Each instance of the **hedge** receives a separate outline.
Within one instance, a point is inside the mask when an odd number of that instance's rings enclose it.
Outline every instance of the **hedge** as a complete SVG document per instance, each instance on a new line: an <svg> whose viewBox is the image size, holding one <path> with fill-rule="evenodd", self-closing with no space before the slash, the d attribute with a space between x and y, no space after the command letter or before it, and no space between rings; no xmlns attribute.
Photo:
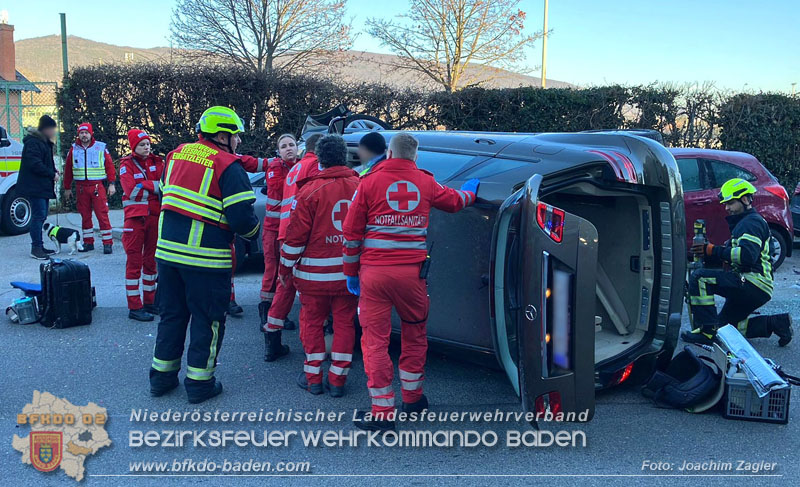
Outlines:
<svg viewBox="0 0 800 487"><path fill-rule="evenodd" d="M341 82L288 74L259 75L227 66L182 66L169 64L103 65L73 69L57 96L62 124L62 146L67 148L75 137L74 128L83 121L93 122L96 138L106 142L115 160L129 153L125 132L131 128L142 128L154 136L154 151L165 154L180 144L194 139L194 125L208 105L228 105L237 111L248 126L240 151L261 156L275 154L274 139L283 132L298 133L308 114L325 112L341 103L356 112L379 117L398 129L441 129L494 131L555 132L610 128L647 128L661 131L668 146L695 146L747 151L757 157L791 190L800 178L800 99L774 94L723 94L709 86L702 87L665 85L592 87L583 89L542 89L527 87L508 89L469 88L452 93L399 89L389 85Z"/></svg>

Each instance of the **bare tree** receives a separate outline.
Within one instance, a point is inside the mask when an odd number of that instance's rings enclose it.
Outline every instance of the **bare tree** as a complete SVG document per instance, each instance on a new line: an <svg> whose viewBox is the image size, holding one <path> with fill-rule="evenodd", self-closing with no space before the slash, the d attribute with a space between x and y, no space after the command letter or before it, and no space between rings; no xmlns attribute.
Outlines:
<svg viewBox="0 0 800 487"><path fill-rule="evenodd" d="M225 59L256 72L269 72L276 68L291 69L298 67L311 58L319 58L328 53L348 49L353 42L350 36L351 22L344 17L346 0L178 0L174 9L171 30L176 43L187 50L183 55L190 57Z"/></svg>
<svg viewBox="0 0 800 487"><path fill-rule="evenodd" d="M400 17L400 21L370 18L367 23L369 33L395 52L399 57L396 67L418 72L430 78L450 93L464 86L480 84L493 78L496 71L491 67L508 69L521 72L528 71L521 66L528 48L542 36L541 32L526 34L524 23L527 14L519 9L520 0L411 0L410 10Z"/></svg>

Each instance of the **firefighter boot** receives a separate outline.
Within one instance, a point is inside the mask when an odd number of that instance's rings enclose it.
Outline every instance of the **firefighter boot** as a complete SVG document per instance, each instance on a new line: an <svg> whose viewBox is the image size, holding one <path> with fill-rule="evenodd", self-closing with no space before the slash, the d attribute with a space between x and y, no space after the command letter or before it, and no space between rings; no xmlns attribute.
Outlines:
<svg viewBox="0 0 800 487"><path fill-rule="evenodd" d="M716 327L705 325L701 328L696 328L688 332L683 332L681 335L682 340L687 343L702 345L711 345L714 343L714 339L716 335Z"/></svg>
<svg viewBox="0 0 800 487"><path fill-rule="evenodd" d="M354 426L362 430L369 431L376 431L380 432L393 431L395 430L395 421L376 419L372 416L371 412L357 411L353 421Z"/></svg>
<svg viewBox="0 0 800 487"><path fill-rule="evenodd" d="M228 314L233 317L240 317L243 313L243 309L235 300L231 300L229 304L228 310Z"/></svg>
<svg viewBox="0 0 800 487"><path fill-rule="evenodd" d="M319 395L323 393L323 387L322 383L310 384L307 382L306 373L303 371L301 371L297 378L297 383L300 388L307 391L313 395Z"/></svg>
<svg viewBox="0 0 800 487"><path fill-rule="evenodd" d="M428 409L429 405L427 398L423 393L421 398L417 401L413 403L409 403L403 402L402 407L402 411L406 413L420 413L425 410Z"/></svg>
<svg viewBox="0 0 800 487"><path fill-rule="evenodd" d="M106 254L112 254L113 252L113 248L112 244L104 244L103 247L103 253Z"/></svg>
<svg viewBox="0 0 800 487"><path fill-rule="evenodd" d="M263 332L263 326L267 323L268 317L268 312L271 306L271 301L261 301L258 306L259 317L260 319L260 325L259 329Z"/></svg>
<svg viewBox="0 0 800 487"><path fill-rule="evenodd" d="M267 362L272 362L289 353L289 346L281 344L281 331L268 332L265 332L265 351L264 360Z"/></svg>
<svg viewBox="0 0 800 487"><path fill-rule="evenodd" d="M79 249L79 252L83 253L87 252L95 250L94 249L94 244L88 244L84 243L82 249Z"/></svg>
<svg viewBox="0 0 800 487"><path fill-rule="evenodd" d="M201 403L207 400L217 396L223 392L223 386L219 380L215 380L213 388L208 393L201 395L188 395L188 402L192 404L196 404Z"/></svg>
<svg viewBox="0 0 800 487"><path fill-rule="evenodd" d="M142 309L146 312L151 314L155 316L159 315L160 313L158 306L154 303L150 303L152 304L144 304L143 308Z"/></svg>
<svg viewBox="0 0 800 487"><path fill-rule="evenodd" d="M286 330L290 330L288 331L294 330L298 327L297 326L295 322L287 318L287 319L284 320L284 324L283 329Z"/></svg>
<svg viewBox="0 0 800 487"><path fill-rule="evenodd" d="M787 313L780 313L782 314L770 316L767 325L769 327L769 331L777 335L778 335L778 347L784 347L792 341L792 336L793 332L792 327L792 317Z"/></svg>

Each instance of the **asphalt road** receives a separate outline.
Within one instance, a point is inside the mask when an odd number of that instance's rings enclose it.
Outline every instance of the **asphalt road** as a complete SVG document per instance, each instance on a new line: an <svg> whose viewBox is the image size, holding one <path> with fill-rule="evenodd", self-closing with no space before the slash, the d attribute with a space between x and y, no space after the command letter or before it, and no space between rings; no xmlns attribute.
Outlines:
<svg viewBox="0 0 800 487"><path fill-rule="evenodd" d="M148 370L157 326L127 320L124 293L124 254L118 241L113 256L104 256L100 251L78 257L90 265L99 303L90 326L59 330L0 323L1 363L4 370L0 406L0 458L5 485L60 485L75 482L59 470L46 474L20 462L20 454L11 447L12 435L28 435L28 426L16 427L16 416L31 399L33 390L47 391L80 406L92 401L108 409L110 419L106 427L114 444L87 459L85 485L175 485L185 482L234 485L381 484L500 485L538 482L573 485L576 481L620 485L694 483L705 485L739 483L796 484L800 468L796 457L800 441L800 400L791 404L791 422L785 426L726 420L718 413L696 415L654 407L634 389L618 389L598 395L594 420L585 424L549 424L545 430L585 431L587 447L505 447L506 430L531 431L526 422L437 422L402 426L406 429L495 431L499 436L498 446L466 448L306 447L298 440L285 447L255 448L129 447L128 438L130 430L195 429L315 430L354 431L349 419L354 409L368 406L362 362L358 358L349 377L349 394L342 399L310 395L296 387L294 379L303 366L298 331L283 333L293 352L289 358L270 364L262 362L263 338L257 330L258 270L251 270L236 279L238 297L246 312L243 319L229 319L217 375L225 385L224 394L195 408L187 403L182 388L160 399L148 395ZM426 390L434 411L520 411L519 401L503 373L431 352L428 359ZM218 461L310 461L312 476L293 474L283 477L128 477L131 462L185 459ZM140 408L155 411L273 411L277 409L345 411L343 422L301 423L179 424L131 423L131 410ZM778 463L773 477L744 478L714 477L657 477L653 475L698 475L677 470L685 462L733 462L734 469L740 461ZM38 262L28 256L28 236L0 237L1 283L16 280L38 281ZM776 277L778 290L765 312L789 311L800 323L800 274L800 256L788 259ZM781 350L774 339L753 341L756 349L799 374L800 362L796 352L800 340ZM645 460L674 464L673 471L642 470ZM0 288L0 303L4 305L17 295L4 284ZM739 475L750 473L745 471L699 473ZM553 475L548 478L520 477L529 475ZM386 477L363 477L378 474Z"/></svg>

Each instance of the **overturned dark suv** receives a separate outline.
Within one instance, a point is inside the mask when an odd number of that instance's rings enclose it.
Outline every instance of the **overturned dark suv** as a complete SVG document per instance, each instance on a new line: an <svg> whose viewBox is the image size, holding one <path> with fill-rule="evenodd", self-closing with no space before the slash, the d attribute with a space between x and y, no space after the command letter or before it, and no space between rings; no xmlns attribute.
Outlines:
<svg viewBox="0 0 800 487"><path fill-rule="evenodd" d="M434 210L427 235L433 261L428 278L431 305L428 326L429 340L455 349L496 356L528 411L594 412L594 389L616 385L634 376L647 377L659 361L671 358L678 337L685 275L685 222L680 178L674 157L660 144L650 139L618 132L602 133L520 134L455 132L414 132L421 145L417 165L433 173L440 183L457 188L467 179L480 178L479 203L457 214L447 214ZM358 166L356 147L362 133L345 134L352 164ZM395 132L381 131L388 141Z"/></svg>

